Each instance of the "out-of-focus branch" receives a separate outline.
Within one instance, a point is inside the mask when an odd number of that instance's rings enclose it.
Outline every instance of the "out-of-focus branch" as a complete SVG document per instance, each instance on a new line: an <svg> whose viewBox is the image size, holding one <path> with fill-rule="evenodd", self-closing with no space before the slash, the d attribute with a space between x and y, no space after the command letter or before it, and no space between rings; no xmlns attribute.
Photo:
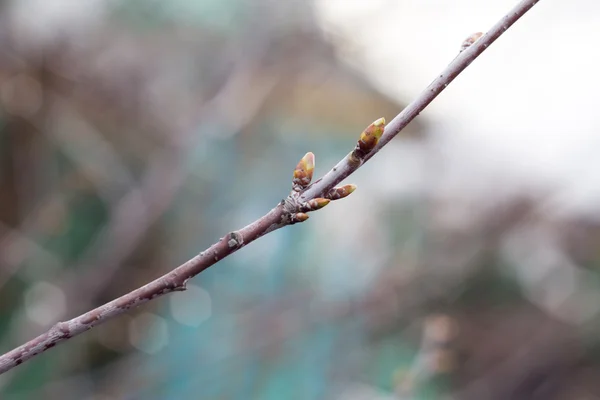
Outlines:
<svg viewBox="0 0 600 400"><path fill-rule="evenodd" d="M249 243L270 232L285 226L304 221L308 218L306 212L318 210L334 200L347 196L354 190L353 184L335 188L337 184L355 171L375 154L405 127L473 61L527 11L540 0L523 0L508 14L492 27L490 31L459 54L435 80L386 127L383 119L377 120L363 131L355 149L320 179L311 185L312 174L314 169L314 157L312 153L307 153L294 170L292 190L289 196L261 218L241 229L228 234L200 254L170 272L147 284L110 302L68 321L58 323L44 333L0 357L0 373L4 373L27 360L113 317L124 313L128 310L167 293L185 290L186 281Z"/></svg>
<svg viewBox="0 0 600 400"><path fill-rule="evenodd" d="M47 250L19 230L13 229L1 222L0 223L0 265L4 264L2 271L3 275L0 275L0 288L18 268L24 258L31 254L38 254L43 257L47 265L63 266L64 262L51 252Z"/></svg>

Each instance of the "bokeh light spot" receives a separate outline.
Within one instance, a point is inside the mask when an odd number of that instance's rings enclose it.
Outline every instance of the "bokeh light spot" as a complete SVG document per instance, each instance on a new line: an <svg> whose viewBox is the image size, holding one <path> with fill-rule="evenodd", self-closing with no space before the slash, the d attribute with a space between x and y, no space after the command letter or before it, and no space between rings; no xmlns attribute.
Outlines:
<svg viewBox="0 0 600 400"><path fill-rule="evenodd" d="M177 293L170 298L170 307L173 318L179 323L193 327L198 326L208 319L211 315L212 309L212 301L210 295L206 290L194 285L188 285L186 292Z"/></svg>
<svg viewBox="0 0 600 400"><path fill-rule="evenodd" d="M45 282L40 282L33 285L25 294L25 308L28 318L39 325L45 326L58 321L58 319L66 312L66 297L63 291L55 285Z"/></svg>
<svg viewBox="0 0 600 400"><path fill-rule="evenodd" d="M144 313L133 318L129 325L129 340L132 345L139 350L149 354L153 354L158 352L164 348L168 343L168 329L166 321L162 318L156 315L149 313Z"/></svg>

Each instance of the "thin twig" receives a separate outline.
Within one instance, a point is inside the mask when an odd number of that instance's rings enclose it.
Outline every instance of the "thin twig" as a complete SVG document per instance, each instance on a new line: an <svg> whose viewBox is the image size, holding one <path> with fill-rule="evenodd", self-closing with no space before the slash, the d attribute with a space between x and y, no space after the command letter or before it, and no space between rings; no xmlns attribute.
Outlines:
<svg viewBox="0 0 600 400"><path fill-rule="evenodd" d="M467 67L475 59L525 13L540 0L523 0L510 12L477 41L459 54L435 80L411 103L383 129L384 124L383 120L379 120L370 125L362 134L356 148L320 179L311 185L312 171L314 167L314 156L310 152L303 158L294 171L293 189L290 195L265 215L249 225L237 231L229 233L200 254L168 273L145 285L110 302L68 321L58 323L44 333L0 357L0 374L5 372L52 347L148 301L171 292L185 290L185 284L188 280L249 243L270 232L285 226L304 221L309 217L304 213L316 210L326 205L329 201L344 197L353 191L353 186L349 185L339 188L334 187L361 166L380 150L405 127Z"/></svg>
<svg viewBox="0 0 600 400"><path fill-rule="evenodd" d="M465 50L461 50L460 54L452 61L440 75L386 126L384 133L376 147L365 158L363 162L367 161L389 142L417 116L468 66L488 47L521 17L535 5L540 0L523 0L499 21L485 34ZM343 180L361 166L351 165L347 156L303 194L303 198L314 198Z"/></svg>

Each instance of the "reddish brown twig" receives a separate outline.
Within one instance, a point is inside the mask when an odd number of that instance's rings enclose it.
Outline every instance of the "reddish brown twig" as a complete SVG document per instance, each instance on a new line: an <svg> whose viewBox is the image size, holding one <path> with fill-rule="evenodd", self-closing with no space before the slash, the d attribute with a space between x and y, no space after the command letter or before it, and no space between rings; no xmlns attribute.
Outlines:
<svg viewBox="0 0 600 400"><path fill-rule="evenodd" d="M287 225L305 221L309 216L305 213L324 207L330 201L345 197L356 188L351 184L340 188L334 187L355 171L375 154L405 127L467 67L475 59L525 13L540 0L522 0L513 10L492 27L490 31L466 48L461 49L460 53L432 83L424 91L384 128L384 120L377 120L365 130L358 141L356 148L320 179L310 185L314 164L314 156L310 152L303 158L294 171L293 188L289 196L265 215L249 225L239 230L228 234L200 254L163 276L137 289L86 313L65 322L59 322L44 333L0 357L0 374L5 372L48 349L132 308L170 292L185 290L186 281L249 243L270 232Z"/></svg>

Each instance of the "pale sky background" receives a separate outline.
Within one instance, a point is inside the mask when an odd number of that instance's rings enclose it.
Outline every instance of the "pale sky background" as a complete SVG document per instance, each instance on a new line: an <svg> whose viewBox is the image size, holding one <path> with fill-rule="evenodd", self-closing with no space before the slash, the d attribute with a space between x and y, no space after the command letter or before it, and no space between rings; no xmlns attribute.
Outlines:
<svg viewBox="0 0 600 400"><path fill-rule="evenodd" d="M600 0L542 0L495 43L460 76L427 109L421 117L433 122L436 144L450 169L443 183L454 191L486 193L508 187L522 187L534 184L553 187L562 205L595 210L600 198L600 174L596 172L600 165L600 120L597 110L600 97ZM429 84L456 55L463 40L472 33L487 30L516 4L516 0L314 0L323 28L333 40L341 44L340 54L348 63L362 70L379 89L402 102L408 102ZM107 0L12 0L12 12L21 29L37 32L37 39L52 40L53 33L66 29L88 29L103 16ZM419 155L393 145L418 162ZM184 0L177 3L201 5L202 1ZM388 163L385 151L375 162Z"/></svg>
<svg viewBox="0 0 600 400"><path fill-rule="evenodd" d="M600 121L598 109L600 102L600 3L596 0L542 0L501 37L436 99L421 116L435 121L436 140L455 171L452 185L457 189L470 183L487 192L499 183L489 175L524 186L534 183L555 186L561 205L596 209L595 205L600 198L600 156ZM516 0L315 0L325 29L333 38L344 42L341 53L347 62L365 71L379 89L404 102L411 100L432 81L456 55L463 40L473 32L485 32L516 4Z"/></svg>

